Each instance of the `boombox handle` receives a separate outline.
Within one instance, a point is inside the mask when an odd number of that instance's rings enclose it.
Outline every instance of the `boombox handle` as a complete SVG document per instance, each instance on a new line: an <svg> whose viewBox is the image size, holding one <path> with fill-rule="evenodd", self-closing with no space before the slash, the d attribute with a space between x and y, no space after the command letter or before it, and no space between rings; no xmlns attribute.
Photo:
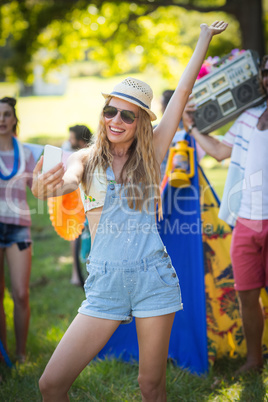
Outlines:
<svg viewBox="0 0 268 402"><path fill-rule="evenodd" d="M230 53L224 56L217 62L213 63L212 67L219 67L227 60L232 56L234 56L231 52ZM260 60L259 55L256 51L249 49L248 49L252 54L255 58L257 62L258 66L260 64Z"/></svg>

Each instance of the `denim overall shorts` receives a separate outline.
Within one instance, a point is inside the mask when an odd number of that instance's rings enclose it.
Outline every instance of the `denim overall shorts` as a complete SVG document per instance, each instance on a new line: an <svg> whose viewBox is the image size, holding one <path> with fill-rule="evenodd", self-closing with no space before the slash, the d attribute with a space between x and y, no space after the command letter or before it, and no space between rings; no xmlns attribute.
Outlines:
<svg viewBox="0 0 268 402"><path fill-rule="evenodd" d="M148 317L159 316L175 312L182 309L181 294L179 282L175 269L158 233L155 217L155 209L153 197L149 202L148 212L145 208L140 212L129 208L123 186L116 184L112 168L107 168L107 175L108 183L106 196L101 216L92 248L87 261L87 270L89 274L84 286L86 298L77 312L90 316L107 319L117 320L127 323L131 321L133 317Z"/></svg>

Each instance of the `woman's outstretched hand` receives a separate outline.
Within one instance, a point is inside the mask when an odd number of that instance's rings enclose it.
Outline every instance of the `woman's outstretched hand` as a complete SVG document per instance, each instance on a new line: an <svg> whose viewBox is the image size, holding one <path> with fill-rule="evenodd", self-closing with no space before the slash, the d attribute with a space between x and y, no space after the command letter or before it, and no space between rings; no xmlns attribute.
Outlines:
<svg viewBox="0 0 268 402"><path fill-rule="evenodd" d="M201 32L205 32L210 33L211 36L213 36L221 33L227 28L228 24L223 21L214 21L209 27L207 24L203 23L200 25L201 31Z"/></svg>
<svg viewBox="0 0 268 402"><path fill-rule="evenodd" d="M58 164L52 169L46 173L42 173L43 155L38 162L33 172L33 180L31 189L34 196L40 199L47 199L47 198L57 194L57 190L59 190L63 185L63 180L62 180L64 173L64 168L62 163Z"/></svg>

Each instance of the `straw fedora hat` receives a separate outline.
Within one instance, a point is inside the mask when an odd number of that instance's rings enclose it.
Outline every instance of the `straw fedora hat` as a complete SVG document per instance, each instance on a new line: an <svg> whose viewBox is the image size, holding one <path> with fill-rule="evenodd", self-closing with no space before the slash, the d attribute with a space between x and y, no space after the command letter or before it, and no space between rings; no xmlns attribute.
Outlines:
<svg viewBox="0 0 268 402"><path fill-rule="evenodd" d="M125 100L138 106L144 110L148 113L152 121L157 119L156 115L151 111L151 103L153 96L153 92L150 86L144 82L140 80L130 77L128 77L114 87L112 92L108 94L106 93L102 93L105 99L109 96L113 96Z"/></svg>

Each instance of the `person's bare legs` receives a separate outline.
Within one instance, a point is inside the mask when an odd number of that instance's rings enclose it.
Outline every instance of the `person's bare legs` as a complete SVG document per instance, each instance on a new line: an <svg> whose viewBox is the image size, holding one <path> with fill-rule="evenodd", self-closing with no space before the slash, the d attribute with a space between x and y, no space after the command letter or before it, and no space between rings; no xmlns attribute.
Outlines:
<svg viewBox="0 0 268 402"><path fill-rule="evenodd" d="M169 344L170 334L174 319L175 313L166 315L147 318L136 318L136 324L139 346L139 373L138 380L142 396L142 402L166 402L166 370Z"/></svg>
<svg viewBox="0 0 268 402"><path fill-rule="evenodd" d="M31 269L31 246L24 250L20 251L17 244L14 244L6 249L6 253L7 261L10 273L12 291L12 295L14 302L14 322L16 342L16 354L20 361L24 361L26 354L26 345L29 326L30 316L29 291L29 285Z"/></svg>
<svg viewBox="0 0 268 402"><path fill-rule="evenodd" d="M72 384L79 374L104 346L108 341L114 332L120 324L120 321L117 321L92 317L81 314L78 314L69 327L56 349L47 365L45 370L39 382L40 390L42 394L44 402L62 402L69 401L68 392Z"/></svg>
<svg viewBox="0 0 268 402"><path fill-rule="evenodd" d="M71 278L70 283L74 285L78 285L81 286L80 278L79 278L77 265L76 263L75 246L75 241L70 241L70 245L72 256L73 261L72 262L72 274Z"/></svg>
<svg viewBox="0 0 268 402"><path fill-rule="evenodd" d="M6 320L3 303L4 303L5 282L4 271L4 255L5 249L1 248L0 249L0 339L6 351L7 349L7 345L6 324Z"/></svg>
<svg viewBox="0 0 268 402"><path fill-rule="evenodd" d="M245 364L237 371L237 374L253 369L257 370L263 368L262 343L262 337L264 325L264 320L263 313L260 301L260 289L252 289L254 290L239 291L240 308L241 312L244 333L246 342L247 350L247 360Z"/></svg>

